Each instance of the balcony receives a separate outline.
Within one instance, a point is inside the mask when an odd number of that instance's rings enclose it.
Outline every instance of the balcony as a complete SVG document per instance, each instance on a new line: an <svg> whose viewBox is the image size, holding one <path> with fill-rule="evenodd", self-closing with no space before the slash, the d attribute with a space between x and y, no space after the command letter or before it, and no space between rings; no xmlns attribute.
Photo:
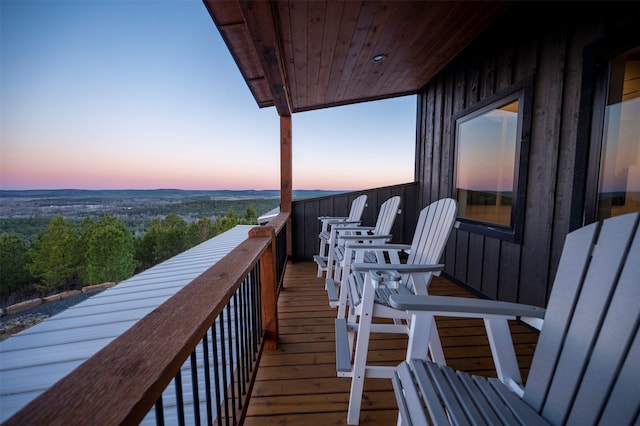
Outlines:
<svg viewBox="0 0 640 426"><path fill-rule="evenodd" d="M316 278L316 265L313 261L288 264L278 303L278 312L280 336L277 350L263 352L249 403L244 425L299 424L345 424L349 395L350 379L336 377L334 334L335 310L328 306L323 278ZM482 319L437 319L438 327L448 364L453 367L484 375L496 375ZM396 423L398 412L390 379L366 379L360 425L388 425ZM404 360L407 338L396 334L378 334L370 347L370 356L377 363L393 365ZM514 322L511 326L518 359L525 380L538 336L527 327ZM430 287L430 294L474 297L473 294L442 277L435 277Z"/></svg>
<svg viewBox="0 0 640 426"><path fill-rule="evenodd" d="M100 424L304 424L316 422L323 424L345 424L350 380L336 377L334 347L334 310L328 307L323 280L317 277L315 263L308 261L287 262L286 252L289 213L281 213L265 226L251 228L247 239L171 297L7 420L5 424L79 424L89 419ZM451 366L480 374L494 374L486 335L480 321L460 319L437 321L447 359ZM361 424L390 424L395 422L397 413L390 380L368 379L365 388ZM372 344L370 355L380 362L395 364L403 359L407 339L396 335L379 335ZM523 325L513 322L514 340L525 379L538 335ZM472 293L443 278L437 278L431 286L431 293L474 297Z"/></svg>

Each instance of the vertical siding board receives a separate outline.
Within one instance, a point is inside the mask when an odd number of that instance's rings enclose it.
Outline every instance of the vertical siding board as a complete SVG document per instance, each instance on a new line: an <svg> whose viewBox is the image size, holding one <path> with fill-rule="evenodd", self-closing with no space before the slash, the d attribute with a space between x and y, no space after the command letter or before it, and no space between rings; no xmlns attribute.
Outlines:
<svg viewBox="0 0 640 426"><path fill-rule="evenodd" d="M401 224L401 228L402 232L397 235L394 233L393 240L394 242L405 243L411 243L417 222L418 217L418 213L421 209L420 207L418 194L419 192L419 184L414 184L409 186L403 186L404 194L401 203L402 214L399 221Z"/></svg>
<svg viewBox="0 0 640 426"><path fill-rule="evenodd" d="M567 36L563 31L549 35L543 40L541 48L543 52L553 52L553 54L541 55L534 97L535 101L529 161L529 175L525 215L524 244L522 252L522 277L519 302L545 306L548 292L549 264L552 234L556 185L556 173L558 165L558 154L561 106L563 87L564 63Z"/></svg>
<svg viewBox="0 0 640 426"><path fill-rule="evenodd" d="M491 95L495 92L495 85L496 63L495 52L485 52L481 62L481 68L479 92L479 100L483 100Z"/></svg>
<svg viewBox="0 0 640 426"><path fill-rule="evenodd" d="M518 291L520 279L520 245L514 243L502 241L500 249L500 258L498 288L498 299L503 301L514 302L518 302Z"/></svg>
<svg viewBox="0 0 640 426"><path fill-rule="evenodd" d="M437 102L435 101L437 89L437 85L427 92L426 100L428 104L426 108L427 115L424 120L425 126L425 158L426 164L424 176L426 180L425 191L421 199L422 205L426 206L432 198L434 183L437 183L439 176L438 163L435 159L435 148L439 146L436 130L437 128L437 121L438 113Z"/></svg>
<svg viewBox="0 0 640 426"><path fill-rule="evenodd" d="M434 97L433 101L434 105L434 114L432 125L431 140L433 155L433 163L431 173L431 180L429 198L424 202L424 206L444 197L440 189L442 186L442 180L444 177L443 171L446 170L447 165L442 163L443 153L446 149L446 143L445 126L443 121L446 116L445 105L443 101L445 97L444 93L445 85L443 80L439 79L435 87Z"/></svg>
<svg viewBox="0 0 640 426"><path fill-rule="evenodd" d="M294 252L301 250L305 257L312 256L318 252L318 235L320 231L320 224L317 218L320 214L318 212L320 208L320 204L319 200L309 201L304 203L302 209L293 209L292 227L301 228L312 232L297 233L293 233L292 239L294 247ZM307 238L309 234L314 235L316 238Z"/></svg>
<svg viewBox="0 0 640 426"><path fill-rule="evenodd" d="M497 92L506 88L513 84L513 72L512 74L514 60L515 40L509 38L503 41L502 49L497 53L496 66L496 78L495 91Z"/></svg>
<svg viewBox="0 0 640 426"><path fill-rule="evenodd" d="M512 76L513 76L513 83L523 80L536 73L538 53L538 43L536 39L525 39L518 45L514 54L514 60Z"/></svg>
<svg viewBox="0 0 640 426"><path fill-rule="evenodd" d="M295 232L292 236L292 244L293 252L296 253L298 252L307 254L308 250L307 243L304 239L304 235L296 235ZM297 210L292 208L292 219L291 217L292 228L304 227L301 229L306 229L307 225L305 223L304 217L305 213L303 208Z"/></svg>
<svg viewBox="0 0 640 426"><path fill-rule="evenodd" d="M378 193L376 192L371 194L367 194L366 206L363 212L361 219L361 224L364 226L374 226L377 218L378 205Z"/></svg>
<svg viewBox="0 0 640 426"><path fill-rule="evenodd" d="M578 126L563 126L560 130L559 153L556 194L550 257L551 268L549 282L553 282L555 278L555 273L564 244L565 236L570 230L572 214L572 200L574 184L576 178L575 167L577 155ZM562 117L570 117L572 122L577 122L580 111L581 87L581 78L583 63L582 49L576 49L575 46L584 46L594 42L593 35L598 33L592 28L583 28L572 31L568 38L566 57L562 106ZM548 301L551 286L548 287L546 296Z"/></svg>
<svg viewBox="0 0 640 426"><path fill-rule="evenodd" d="M444 271L449 275L453 277L460 278L456 276L456 267L457 259L456 254L457 252L458 230L454 228L451 232L446 246L444 252L444 257L443 261L445 266Z"/></svg>
<svg viewBox="0 0 640 426"><path fill-rule="evenodd" d="M402 230L404 226L403 220L404 221L403 215L401 212L396 218L391 229L391 233L392 237L391 242L396 243L401 243L400 239L402 234ZM405 205L408 192L407 192L406 188L400 188L399 190L394 192L391 196L397 195L401 197L399 207L400 211L404 212Z"/></svg>
<svg viewBox="0 0 640 426"><path fill-rule="evenodd" d="M500 240L493 238L484 238L483 257L482 282L481 292L492 299L498 299L498 284L500 260L500 248L501 244Z"/></svg>
<svg viewBox="0 0 640 426"><path fill-rule="evenodd" d="M316 201L318 210L318 216L333 216L334 208L334 201L330 198L321 198ZM320 224L318 222L318 229L320 228Z"/></svg>
<svg viewBox="0 0 640 426"><path fill-rule="evenodd" d="M483 279L483 258L484 236L477 234L469 234L467 280L469 285L476 290L481 291L483 286L482 277Z"/></svg>
<svg viewBox="0 0 640 426"><path fill-rule="evenodd" d="M454 128L451 118L457 110L454 97L455 90L454 79L452 78L444 80L443 93L444 98L440 103L442 106L442 113L439 120L441 124L441 130L438 141L442 144L440 165L441 169L440 174L440 180L438 193L440 197L454 196L451 184L453 183L453 172L452 168L453 164L451 158L453 155L453 144L452 135Z"/></svg>
<svg viewBox="0 0 640 426"><path fill-rule="evenodd" d="M469 232L463 231L458 230L456 237L456 248L455 255L456 259L455 266L455 276L463 281L468 284L468 264L469 242Z"/></svg>
<svg viewBox="0 0 640 426"><path fill-rule="evenodd" d="M479 82L480 76L479 67L480 59L478 55L475 55L469 63L465 64L466 76L466 82L465 84L466 88L465 105L471 105L477 103L479 99Z"/></svg>
<svg viewBox="0 0 640 426"><path fill-rule="evenodd" d="M460 67L459 67L453 72L454 78L453 105L453 109L451 112L451 116L463 110L467 107L465 96L466 92L465 88L466 78L465 80L466 75L464 69L464 63L460 63Z"/></svg>
<svg viewBox="0 0 640 426"><path fill-rule="evenodd" d="M431 115L428 108L430 104L427 98L428 96L428 91L421 91L417 97L417 114L415 160L416 161L414 173L416 182L423 182L427 181L424 174L426 169L430 166L426 158L427 137L427 121Z"/></svg>
<svg viewBox="0 0 640 426"><path fill-rule="evenodd" d="M439 177L436 186L432 185L438 198L454 196L452 188L453 175L451 155L454 155L452 135L455 130L451 117L458 111L464 109L465 87L465 78L464 67L458 67L457 71L448 73L445 77L438 80L441 88L438 92L436 107L440 111L435 122L436 130L439 126L440 131L436 133L436 139L441 146L438 158ZM445 270L449 275L454 276L464 282L466 278L467 233L454 229L451 234L444 253Z"/></svg>
<svg viewBox="0 0 640 426"><path fill-rule="evenodd" d="M312 202L307 203L303 210L305 214L304 221L305 229L313 229L316 231L312 233L312 238L306 238L305 241L310 240L310 242L306 242L307 246L305 252L306 256L311 258L314 255L318 253L319 245L319 241L318 236L321 230L321 224L317 217L319 217L318 210L319 203L311 201Z"/></svg>

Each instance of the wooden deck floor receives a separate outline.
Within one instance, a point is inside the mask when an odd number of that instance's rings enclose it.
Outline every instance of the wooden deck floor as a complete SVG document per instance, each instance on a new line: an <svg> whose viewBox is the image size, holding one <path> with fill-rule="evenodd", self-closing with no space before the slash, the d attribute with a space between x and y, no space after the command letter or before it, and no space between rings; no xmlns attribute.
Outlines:
<svg viewBox="0 0 640 426"><path fill-rule="evenodd" d="M316 278L316 265L312 262L288 264L283 288L278 301L280 339L278 349L263 353L249 405L244 425L345 425L349 394L350 378L336 377L334 331L335 308L329 308L323 278ZM495 374L485 331L481 320L439 318L437 323L448 365L482 375ZM397 408L390 379L366 379L360 418L360 425L395 425L397 418ZM397 364L404 359L407 339L397 335L376 335L370 346L369 359L381 363ZM514 322L511 326L518 356L525 380L537 339L537 334L524 325ZM475 297L470 293L444 278L436 277L430 287L430 294Z"/></svg>

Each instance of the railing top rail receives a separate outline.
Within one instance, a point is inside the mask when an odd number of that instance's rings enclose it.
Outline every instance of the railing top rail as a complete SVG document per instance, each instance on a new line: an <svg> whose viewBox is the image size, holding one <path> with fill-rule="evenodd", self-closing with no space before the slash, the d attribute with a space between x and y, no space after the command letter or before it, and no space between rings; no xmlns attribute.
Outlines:
<svg viewBox="0 0 640 426"><path fill-rule="evenodd" d="M273 227L276 234L278 234L282 228L286 225L287 221L291 215L291 213L289 212L282 212L278 214L278 215L268 222L267 226Z"/></svg>

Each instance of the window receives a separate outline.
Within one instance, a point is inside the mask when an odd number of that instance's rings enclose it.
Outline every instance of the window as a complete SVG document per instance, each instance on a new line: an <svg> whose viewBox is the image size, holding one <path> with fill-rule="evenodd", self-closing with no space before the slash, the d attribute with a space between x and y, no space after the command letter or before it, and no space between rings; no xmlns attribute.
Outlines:
<svg viewBox="0 0 640 426"><path fill-rule="evenodd" d="M505 94L498 95L469 110L463 112L455 117L454 154L454 179L455 197L458 202L458 217L461 223L461 228L513 241L519 240L520 236L524 203L525 172L526 163L521 161L522 153L528 150L528 139L522 136L529 133L522 130L530 124L530 104L531 95L530 84L526 84Z"/></svg>
<svg viewBox="0 0 640 426"><path fill-rule="evenodd" d="M607 99L604 111L598 185L596 200L596 219L599 220L635 211L640 211L640 48L635 48L613 58L610 62Z"/></svg>

